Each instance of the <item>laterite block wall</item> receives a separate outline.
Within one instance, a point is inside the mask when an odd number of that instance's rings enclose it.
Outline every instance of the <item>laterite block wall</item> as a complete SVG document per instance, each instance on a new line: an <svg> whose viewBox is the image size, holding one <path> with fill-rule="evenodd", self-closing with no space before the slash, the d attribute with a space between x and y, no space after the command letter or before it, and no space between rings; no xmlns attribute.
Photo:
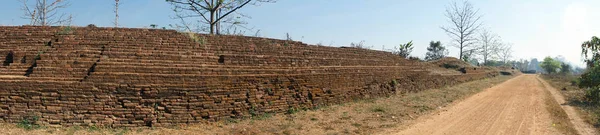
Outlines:
<svg viewBox="0 0 600 135"><path fill-rule="evenodd" d="M352 101L358 99L382 97L404 92L412 92L496 76L498 71L483 69L471 69L465 74L442 74L430 72L434 70L445 70L431 64L404 59L387 52L349 48L324 47L304 44L300 42L252 37L232 36L215 36L179 33L171 30L81 27L46 27L20 26L18 27L0 27L0 100L0 122L17 122L32 117L39 117L41 123L67 126L76 125L98 125L114 127L151 126L163 126L221 120L227 118L241 118L263 113L281 113L293 108L309 108Z"/></svg>

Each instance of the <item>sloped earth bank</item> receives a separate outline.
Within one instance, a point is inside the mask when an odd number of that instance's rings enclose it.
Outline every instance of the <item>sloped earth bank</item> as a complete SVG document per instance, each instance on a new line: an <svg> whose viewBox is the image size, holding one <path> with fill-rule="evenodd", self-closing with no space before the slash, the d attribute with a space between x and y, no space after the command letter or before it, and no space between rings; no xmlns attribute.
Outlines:
<svg viewBox="0 0 600 135"><path fill-rule="evenodd" d="M247 134L251 135L256 134L374 134L391 129L400 128L410 124L418 118L423 115L429 114L438 110L442 110L453 102L466 98L485 89L501 83L513 77L514 76L500 76L491 78L469 82L449 87L425 90L417 93L409 93L376 99L355 101L343 104L320 108L315 110L297 111L292 111L287 114L269 115L263 115L239 121L233 119L221 122L206 124L192 124L188 126L152 128L138 128L122 129L90 127L73 127L65 128L43 127L28 131L18 127L12 124L0 123L0 134L102 134L167 134L171 135L182 134Z"/></svg>
<svg viewBox="0 0 600 135"><path fill-rule="evenodd" d="M419 118L416 123L408 127L400 128L386 132L386 134L412 135L421 134L585 134L595 134L581 121L573 110L566 108L566 114L557 103L564 103L564 99L561 99L556 90L540 79L535 75L522 75L515 78L476 94L453 106L427 116Z"/></svg>

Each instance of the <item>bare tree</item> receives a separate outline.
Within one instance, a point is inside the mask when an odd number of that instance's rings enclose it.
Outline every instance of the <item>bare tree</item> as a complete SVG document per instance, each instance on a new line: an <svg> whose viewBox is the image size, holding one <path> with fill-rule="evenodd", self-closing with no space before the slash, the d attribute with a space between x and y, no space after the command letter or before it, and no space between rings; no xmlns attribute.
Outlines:
<svg viewBox="0 0 600 135"><path fill-rule="evenodd" d="M234 25L243 24L243 22L237 20L237 18L229 18L229 21L226 20L228 16L234 13L239 9L251 3L255 4L258 2L275 2L275 0L212 0L165 0L174 6L174 10L176 13L177 18L181 19L183 25L188 25L184 19L187 18L201 18L198 22L210 25L208 30L210 34L219 34L220 28L222 22L227 23ZM189 32L192 29L188 26L184 26ZM237 14L243 16L245 15Z"/></svg>
<svg viewBox="0 0 600 135"><path fill-rule="evenodd" d="M114 3L115 8L114 11L115 15L115 19L113 23L114 23L115 27L119 27L118 20L119 20L119 16L118 12L120 4L121 4L120 1L121 0L115 0L115 5Z"/></svg>
<svg viewBox="0 0 600 135"><path fill-rule="evenodd" d="M476 50L474 47L476 43L476 39L475 35L477 31L481 25L480 20L481 16L478 14L478 10L473 9L475 8L467 1L464 1L460 4L455 1L450 6L446 8L446 12L445 15L448 19L451 24L449 26L441 27L451 38L453 43L455 47L459 48L460 50L459 58L463 58L463 53L464 53Z"/></svg>
<svg viewBox="0 0 600 135"><path fill-rule="evenodd" d="M488 30L487 29L483 29L479 35L479 39L478 40L480 44L479 47L479 52L483 59L484 66L485 65L487 65L489 60L495 58L493 57L498 56L499 51L502 43L501 44L500 38L498 35L494 34Z"/></svg>
<svg viewBox="0 0 600 135"><path fill-rule="evenodd" d="M31 25L39 25L44 26L57 25L61 25L70 24L72 20L72 15L68 15L64 13L60 14L57 10L67 8L70 4L65 0L35 0L35 4L33 6L29 5L28 0L19 0L23 3L22 8L24 12L23 19L31 19Z"/></svg>
<svg viewBox="0 0 600 135"><path fill-rule="evenodd" d="M512 56L512 44L508 43L508 44L503 45L501 48L499 53L498 54L501 59L502 59L503 63L506 63L508 59L510 59Z"/></svg>

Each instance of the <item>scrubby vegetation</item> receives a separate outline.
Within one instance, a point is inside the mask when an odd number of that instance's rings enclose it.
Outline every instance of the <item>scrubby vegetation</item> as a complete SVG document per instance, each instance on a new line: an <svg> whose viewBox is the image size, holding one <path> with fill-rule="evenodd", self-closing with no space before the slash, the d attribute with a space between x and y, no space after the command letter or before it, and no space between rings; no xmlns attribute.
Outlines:
<svg viewBox="0 0 600 135"><path fill-rule="evenodd" d="M565 64L561 64L550 58L546 58L542 64L542 67L549 73L543 76L547 80L549 80L550 84L559 89L561 89L561 93L564 95L568 102L568 104L579 108L585 120L589 123L593 125L598 129L600 129L600 39L594 36L592 40L584 42L582 45L582 53L585 59L587 66L587 70L579 76L571 74L571 66ZM560 74L551 74L557 72L555 71L560 71Z"/></svg>
<svg viewBox="0 0 600 135"><path fill-rule="evenodd" d="M414 48L413 45L412 41L409 42L405 44L401 44L396 48L395 49L393 52L395 54L405 58L409 58L409 56L413 49Z"/></svg>
<svg viewBox="0 0 600 135"><path fill-rule="evenodd" d="M586 96L587 100L595 104L600 104L600 39L595 36L589 41L587 41L582 44L582 53L585 57L585 60L587 64L587 68L588 68L587 72L581 75L581 79L579 87L587 89Z"/></svg>
<svg viewBox="0 0 600 135"><path fill-rule="evenodd" d="M18 127L28 130L38 129L43 127L36 122L40 119L39 118L38 116L28 116L30 117L25 117L17 124L17 128Z"/></svg>
<svg viewBox="0 0 600 135"><path fill-rule="evenodd" d="M440 41L434 42L435 41L431 41L428 48L427 49L428 53L427 51L425 59L427 61L438 60L446 56L448 53L447 49L442 44Z"/></svg>
<svg viewBox="0 0 600 135"><path fill-rule="evenodd" d="M546 72L550 74L557 73L558 69L560 69L561 64L560 62L555 60L550 57L546 57L545 59L544 57L544 60L540 65Z"/></svg>
<svg viewBox="0 0 600 135"><path fill-rule="evenodd" d="M587 92L586 89L579 88L580 76L555 74L551 75L546 74L541 76L550 83L554 88L560 89L561 93L565 98L567 104L572 106L577 107L580 112L580 114L585 121L595 126L600 131L600 105L590 102L589 98L586 95Z"/></svg>

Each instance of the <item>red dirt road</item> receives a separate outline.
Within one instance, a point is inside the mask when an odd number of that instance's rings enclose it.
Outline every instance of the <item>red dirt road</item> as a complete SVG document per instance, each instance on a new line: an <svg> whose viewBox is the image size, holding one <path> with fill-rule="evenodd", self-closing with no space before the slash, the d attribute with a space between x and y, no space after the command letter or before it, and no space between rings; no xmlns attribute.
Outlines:
<svg viewBox="0 0 600 135"><path fill-rule="evenodd" d="M536 75L521 75L470 97L454 105L429 116L422 117L416 120L415 124L399 131L392 131L387 133L392 134L407 135L452 134L529 134L535 135L563 134L553 127L551 115L547 110L544 98L554 98L545 93L547 89L538 79ZM587 134L587 133L579 131L580 134ZM578 126L578 123L573 124Z"/></svg>

